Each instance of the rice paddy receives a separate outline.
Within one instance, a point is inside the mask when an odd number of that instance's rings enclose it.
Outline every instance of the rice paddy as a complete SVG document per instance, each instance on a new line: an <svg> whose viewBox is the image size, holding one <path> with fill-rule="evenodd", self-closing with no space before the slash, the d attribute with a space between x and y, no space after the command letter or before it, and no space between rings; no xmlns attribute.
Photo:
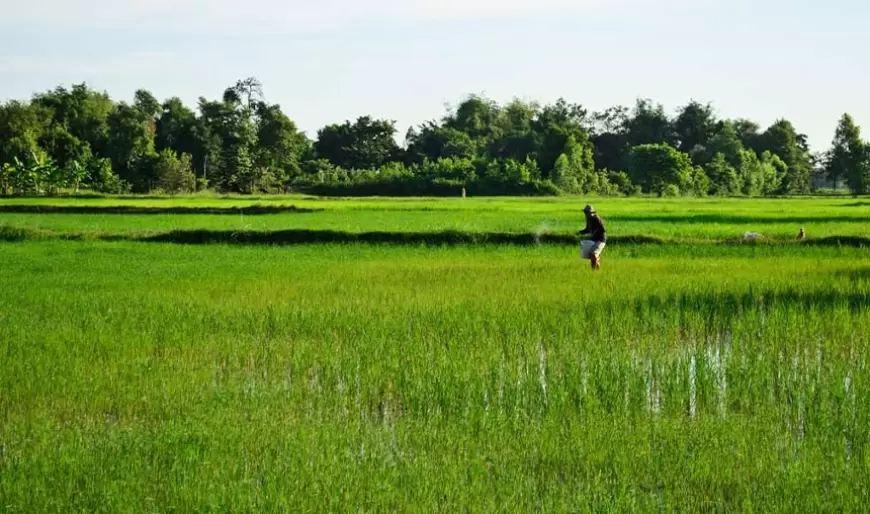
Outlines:
<svg viewBox="0 0 870 514"><path fill-rule="evenodd" d="M763 200L595 200L613 236L656 236L659 244L616 240L604 250L601 272L592 272L575 245L532 241L522 244L370 244L180 244L132 239L132 235L220 231L330 230L351 233L459 232L569 235L583 225L577 200L321 200L289 197L281 199L29 199L0 201L3 205L196 206L292 205L317 211L243 215L0 212L0 226L23 235L0 245L0 509L6 512L675 512L862 512L870 489L870 368L870 259L862 240L870 234L870 208L853 199ZM848 235L856 245L803 244L793 240L802 225L812 239ZM750 229L766 235L777 244L728 244Z"/></svg>

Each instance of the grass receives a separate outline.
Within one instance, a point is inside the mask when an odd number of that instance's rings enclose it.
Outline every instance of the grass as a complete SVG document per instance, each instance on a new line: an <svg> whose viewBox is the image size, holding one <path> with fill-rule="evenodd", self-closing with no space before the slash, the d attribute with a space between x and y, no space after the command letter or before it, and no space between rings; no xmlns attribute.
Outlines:
<svg viewBox="0 0 870 514"><path fill-rule="evenodd" d="M555 198L545 199L494 198L466 199L370 199L336 200L299 197L256 198L252 200L214 197L195 197L178 199L131 199L109 198L81 199L0 199L0 226L61 233L81 233L94 235L155 234L177 231L234 231L328 230L352 233L375 232L426 232L455 231L473 233L506 233L571 235L582 226L581 206L588 200ZM853 199L826 199L744 200L680 199L676 200L625 199L591 199L600 208L611 234L625 236L646 236L691 242L728 240L741 237L748 230L776 240L794 240L800 227L805 227L810 238L837 236L869 236L870 214ZM17 207L30 210L38 206L96 209L91 214L10 212ZM118 214L117 207L154 210L148 214ZM317 212L282 212L267 214L256 213L292 208ZM224 209L225 214L201 213L213 209ZM241 214L235 210L249 208ZM187 215L177 209L187 209Z"/></svg>
<svg viewBox="0 0 870 514"><path fill-rule="evenodd" d="M568 250L555 247L398 248L331 245L291 247L204 247L51 241L0 245L5 272L0 280L0 435L0 497L7 512L62 512L391 510L430 512L437 510L654 510L861 511L870 473L868 454L867 343L870 332L870 271L859 249L805 248L787 253L774 246L747 260L736 248L694 258L681 247L615 248L606 256L604 273L594 274Z"/></svg>
<svg viewBox="0 0 870 514"><path fill-rule="evenodd" d="M568 235L579 223L577 199L315 200L292 197L268 204L325 209L317 212L244 215L261 227L239 227L240 214L0 213L0 512L102 512L519 511L624 512L629 511L862 512L870 489L870 369L870 264L865 247L806 244L715 245L749 229L790 238L786 228L803 219L810 236L867 236L867 213L852 200L670 201L596 199L616 240L604 250L603 271L593 274ZM194 208L266 204L267 199L98 199L49 199L48 205ZM260 245L290 232L319 238L328 230L352 244ZM203 239L241 230L234 244L189 245L160 243L200 234ZM531 244L524 238L550 219L554 244ZM420 245L446 235L481 237L453 246ZM632 233L672 238L669 244L635 244ZM375 230L401 245L364 244Z"/></svg>

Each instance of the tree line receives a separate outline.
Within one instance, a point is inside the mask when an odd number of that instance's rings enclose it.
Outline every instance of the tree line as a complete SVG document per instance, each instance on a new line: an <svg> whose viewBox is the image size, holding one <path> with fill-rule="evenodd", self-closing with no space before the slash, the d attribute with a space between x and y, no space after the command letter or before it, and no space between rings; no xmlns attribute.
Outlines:
<svg viewBox="0 0 870 514"><path fill-rule="evenodd" d="M640 98L633 107L617 106L596 113L561 99L548 105L516 100L504 105L474 94L448 110L440 120L428 121L407 131L403 145L397 144L395 122L366 116L321 128L313 140L300 131L279 105L266 102L260 81L249 77L226 89L220 100L199 99L195 111L176 97L160 102L149 91L136 90L132 102L117 101L83 83L37 93L28 101L6 101L0 108L0 194L51 194L66 189L89 189L106 193L191 192L208 188L224 192L259 193L295 191L354 195L457 194L460 188L475 194L576 194L737 195L754 196L810 193L817 175L845 185L855 194L870 194L870 147L848 113L842 116L829 152L811 154L806 137L784 118L763 129L749 119L718 119L711 105L692 101L669 115L662 105Z"/></svg>

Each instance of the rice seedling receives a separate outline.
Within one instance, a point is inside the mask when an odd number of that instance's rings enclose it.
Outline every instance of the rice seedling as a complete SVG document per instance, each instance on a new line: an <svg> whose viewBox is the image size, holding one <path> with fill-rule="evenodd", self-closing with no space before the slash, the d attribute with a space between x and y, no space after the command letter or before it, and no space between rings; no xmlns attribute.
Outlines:
<svg viewBox="0 0 870 514"><path fill-rule="evenodd" d="M158 234L173 231L234 231L326 230L353 233L369 232L420 233L451 231L466 233L519 233L537 237L573 235L582 223L581 209L586 200L573 198L532 199L512 198L424 199L317 199L305 197L264 197L251 199L212 197L194 197L177 199L96 198L92 199L0 199L0 226L51 232L112 235L138 233ZM805 228L807 240L836 236L869 237L870 218L864 202L847 199L667 199L595 198L595 202L607 222L608 231L623 236L648 236L690 242L740 239L747 232L758 232L764 240L796 241L801 227ZM50 212L32 212L47 208Z"/></svg>
<svg viewBox="0 0 870 514"><path fill-rule="evenodd" d="M0 244L0 473L0 505L7 512L278 511L763 511L863 511L870 478L870 405L869 401L870 281L865 249L848 247L681 244L608 246L602 273L592 273L573 247L552 245L396 246L325 244L282 247L256 245L187 245L45 240Z"/></svg>

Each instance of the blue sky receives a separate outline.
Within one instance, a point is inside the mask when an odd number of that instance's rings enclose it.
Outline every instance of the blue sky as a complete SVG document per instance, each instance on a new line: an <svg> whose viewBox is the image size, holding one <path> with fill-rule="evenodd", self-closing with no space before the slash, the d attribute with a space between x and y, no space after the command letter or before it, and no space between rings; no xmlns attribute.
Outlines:
<svg viewBox="0 0 870 514"><path fill-rule="evenodd" d="M447 104L454 104L470 93L479 93L504 103L514 97L549 102L561 96L595 110L618 104L632 105L637 97L650 97L671 112L691 99L712 102L720 116L751 118L764 125L784 116L810 137L814 151L827 147L840 114L849 112L870 131L870 67L864 51L870 47L870 4L859 0L731 0L359 0L154 0L137 3L125 0L0 0L0 99L27 98L37 91L84 81L118 99L131 99L134 90L143 86L160 98L179 96L194 107L197 96L217 97L236 79L254 75L263 82L267 101L278 103L312 138L321 126L366 114L395 120L401 137L410 125L441 117Z"/></svg>

